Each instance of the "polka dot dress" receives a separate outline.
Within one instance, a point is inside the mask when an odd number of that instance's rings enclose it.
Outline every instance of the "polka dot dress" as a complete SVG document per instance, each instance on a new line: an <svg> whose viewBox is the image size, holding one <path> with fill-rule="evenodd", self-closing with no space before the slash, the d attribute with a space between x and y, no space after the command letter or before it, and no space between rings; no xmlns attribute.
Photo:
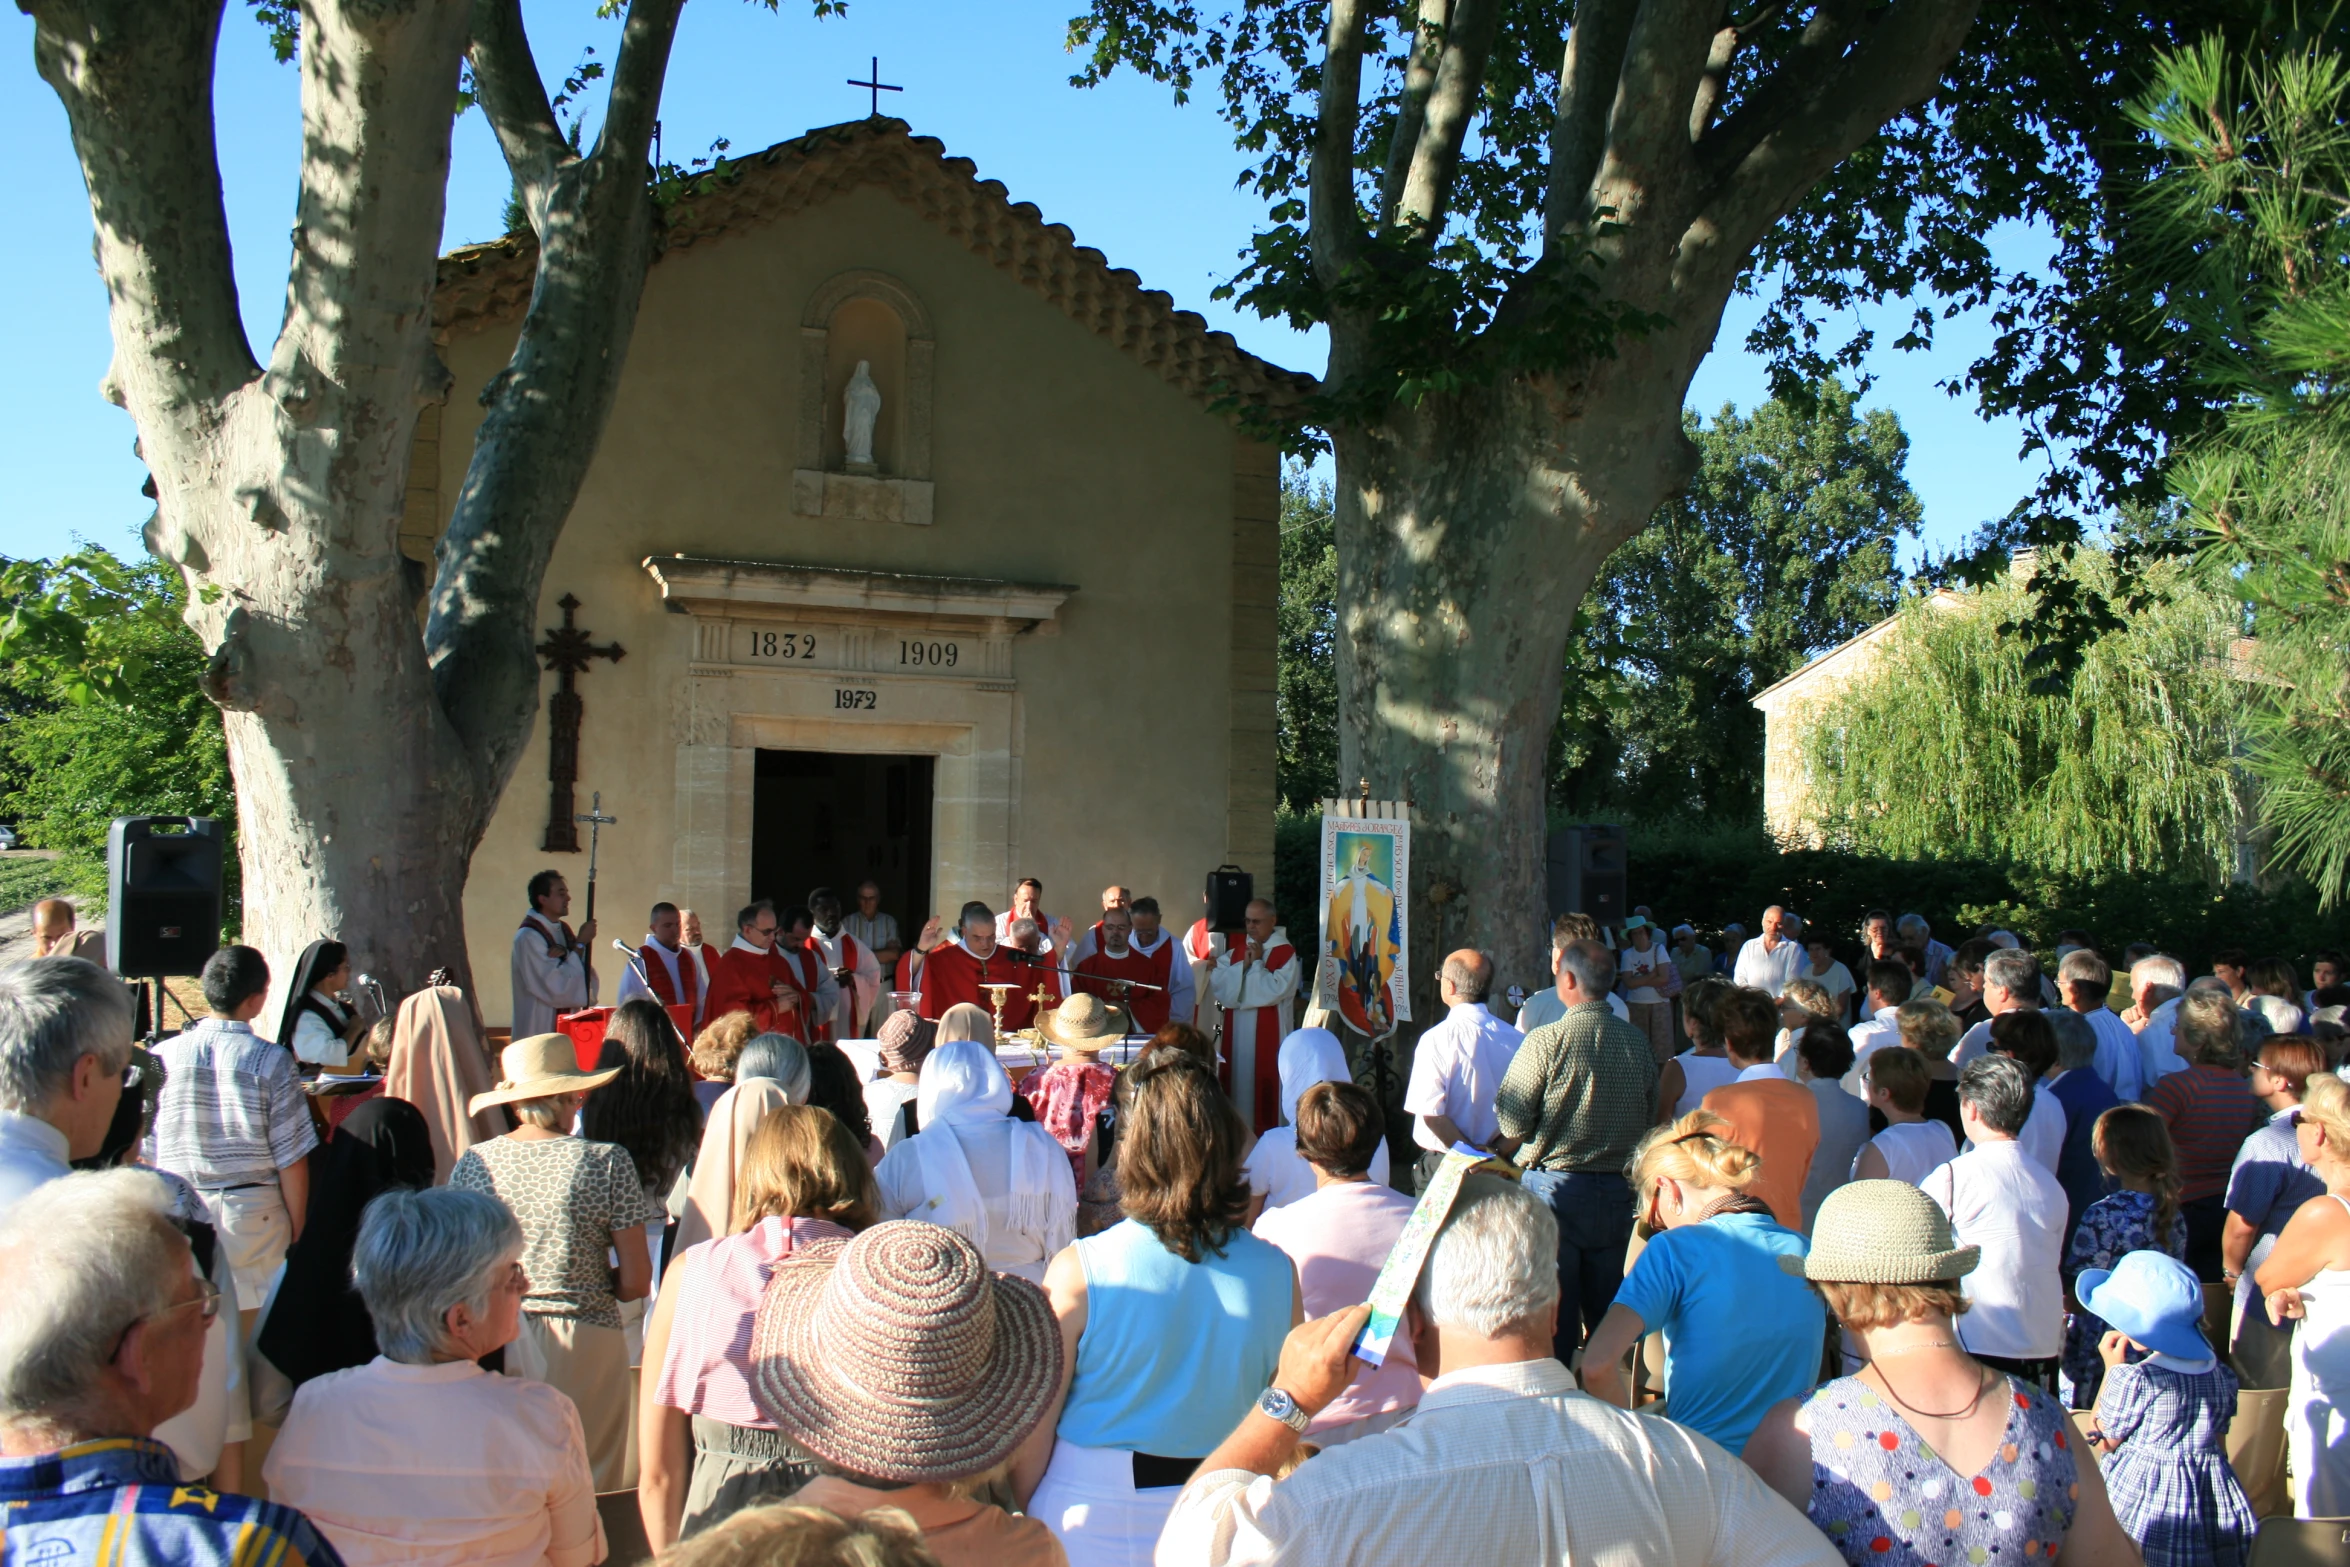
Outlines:
<svg viewBox="0 0 2350 1567"><path fill-rule="evenodd" d="M1892 1405L1855 1376L1822 1384L1804 1406L1811 1428L1814 1484L1808 1514L1849 1563L1886 1567L1971 1567L2041 1561L2055 1556L2073 1520L2078 1492L2076 1462L2067 1421L2054 1400L2011 1377L2011 1408L2000 1446L1980 1473L1962 1478L1906 1423Z"/></svg>

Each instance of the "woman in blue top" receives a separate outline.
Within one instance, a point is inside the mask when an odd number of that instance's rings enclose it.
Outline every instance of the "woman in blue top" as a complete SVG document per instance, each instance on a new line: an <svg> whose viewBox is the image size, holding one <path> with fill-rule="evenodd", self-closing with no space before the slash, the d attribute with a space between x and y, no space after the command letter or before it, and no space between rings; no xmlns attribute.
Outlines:
<svg viewBox="0 0 2350 1567"><path fill-rule="evenodd" d="M1286 1254L1244 1228L1251 1194L1241 1167L1246 1130L1206 1066L1187 1051L1163 1046L1126 1069L1133 1097L1117 1150L1123 1221L1062 1250L1051 1262L1044 1284L1062 1329L1066 1380L1061 1397L1014 1460L1013 1486L1028 1512L1054 1529L1073 1567L1148 1567L1165 1518L1194 1468L1243 1418L1274 1377L1284 1337L1303 1316L1295 1270Z"/></svg>
<svg viewBox="0 0 2350 1567"><path fill-rule="evenodd" d="M1633 1183L1650 1237L1588 1345L1582 1366L1587 1392L1607 1402L1626 1405L1623 1359L1646 1332L1662 1330L1666 1351L1666 1414L1738 1454L1764 1412L1781 1400L1808 1392L1820 1376L1825 1338L1825 1310L1813 1291L1782 1268L1780 1257L1804 1257L1805 1237L1777 1223L1762 1200L1745 1193L1761 1169L1757 1155L1729 1140L1729 1123L1701 1108L1647 1135L1633 1161Z"/></svg>

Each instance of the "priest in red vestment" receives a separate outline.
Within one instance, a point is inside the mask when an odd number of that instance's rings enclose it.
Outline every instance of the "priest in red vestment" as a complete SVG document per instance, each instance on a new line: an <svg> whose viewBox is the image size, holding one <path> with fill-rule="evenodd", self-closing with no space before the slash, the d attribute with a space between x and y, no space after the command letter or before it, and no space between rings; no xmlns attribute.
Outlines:
<svg viewBox="0 0 2350 1567"><path fill-rule="evenodd" d="M985 904L974 901L961 910L958 938L940 943L927 953L920 975L920 1016L935 1020L954 1004L973 1003L992 1017L997 1015L986 985L998 983L1010 986L1000 1017L1005 1031L1031 1026L1037 1007L1030 995L1041 987L1058 994L1057 976L1049 959L1041 959L997 941L995 917Z"/></svg>
<svg viewBox="0 0 2350 1567"><path fill-rule="evenodd" d="M805 906L795 906L780 913L776 951L790 967L792 982L804 997L801 1018L806 1031L802 1036L807 1042L830 1042L837 1038L833 1021L840 1002L841 987L826 964L823 953L813 938L813 917Z"/></svg>
<svg viewBox="0 0 2350 1567"><path fill-rule="evenodd" d="M1255 899L1247 906L1245 939L1225 942L1210 976L1210 989L1223 1014L1221 1075L1236 1108L1255 1132L1262 1133L1281 1122L1278 1057L1281 1043L1290 1030L1292 1009L1301 971L1300 961L1268 900Z"/></svg>
<svg viewBox="0 0 2350 1567"><path fill-rule="evenodd" d="M1167 974L1174 943L1164 941L1157 957L1141 953L1131 945L1132 915L1126 907L1107 910L1097 928L1097 949L1078 959L1070 975L1075 992L1099 996L1129 1012L1135 1032L1153 1035L1169 1020L1171 1005Z"/></svg>
<svg viewBox="0 0 2350 1567"><path fill-rule="evenodd" d="M674 903L660 902L652 907L646 941L637 951L638 962L621 977L616 1000L620 1003L648 994L665 1007L679 1004L689 1008L695 1031L706 1021L709 984L701 949L683 945L681 911Z"/></svg>
<svg viewBox="0 0 2350 1567"><path fill-rule="evenodd" d="M760 900L738 913L738 937L714 962L706 1015L712 1020L738 1012L750 1012L763 1032L783 1033L805 1041L809 1038L803 1016L814 1012L815 997L802 982L798 967L777 948L781 926L772 900Z"/></svg>

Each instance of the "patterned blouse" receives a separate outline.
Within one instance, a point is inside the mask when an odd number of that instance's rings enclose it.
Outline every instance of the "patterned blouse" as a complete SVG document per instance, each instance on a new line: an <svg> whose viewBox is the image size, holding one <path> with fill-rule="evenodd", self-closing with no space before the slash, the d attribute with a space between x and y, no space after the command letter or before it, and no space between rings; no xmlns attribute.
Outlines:
<svg viewBox="0 0 2350 1567"><path fill-rule="evenodd" d="M2112 1269L2129 1251L2154 1248L2155 1198L2150 1194L2121 1190L2097 1200L2084 1211L2060 1271L2068 1292L2084 1269ZM2105 1370L2097 1348L2109 1326L2094 1314L2078 1307L2068 1315L2061 1369L2072 1389L2072 1406L2085 1409L2094 1403ZM2184 1259L2188 1227L2182 1214L2175 1217L2167 1250L2172 1257Z"/></svg>
<svg viewBox="0 0 2350 1567"><path fill-rule="evenodd" d="M1960 1476L1918 1436L1890 1403L1855 1376L1823 1384L1803 1406L1811 1428L1814 1487L1807 1514L1852 1567L1938 1567L2053 1558L2073 1522L2078 1491L2076 1458L2066 1417L2055 1401L2018 1379L2006 1378L2011 1407L2000 1445L1978 1475Z"/></svg>
<svg viewBox="0 0 2350 1567"><path fill-rule="evenodd" d="M508 1135L469 1148L451 1171L450 1186L494 1195L513 1212L524 1234L523 1267L530 1280L522 1308L534 1315L573 1319L591 1326L622 1327L609 1258L613 1234L666 1217L646 1196L629 1153L617 1145L564 1137L524 1141Z"/></svg>

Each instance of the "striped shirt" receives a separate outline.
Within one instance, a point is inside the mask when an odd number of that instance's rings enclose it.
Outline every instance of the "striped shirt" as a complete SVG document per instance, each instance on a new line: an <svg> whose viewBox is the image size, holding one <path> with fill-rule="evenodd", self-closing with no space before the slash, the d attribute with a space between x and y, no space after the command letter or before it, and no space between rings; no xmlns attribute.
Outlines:
<svg viewBox="0 0 2350 1567"><path fill-rule="evenodd" d="M248 1024L208 1017L156 1048L165 1073L150 1143L150 1161L204 1190L273 1183L279 1170L302 1160L318 1141L290 1051L258 1037Z"/></svg>
<svg viewBox="0 0 2350 1567"><path fill-rule="evenodd" d="M2160 1078L2148 1096L2148 1105L2164 1118L2178 1152L2183 1202L2216 1196L2225 1191L2235 1157L2248 1136L2266 1117L2242 1073L2232 1068L2200 1063Z"/></svg>
<svg viewBox="0 0 2350 1567"><path fill-rule="evenodd" d="M271 1502L179 1483L177 1461L169 1448L151 1440L125 1437L90 1440L30 1458L0 1458L0 1559L13 1563L106 1563L113 1567L341 1567L341 1558L300 1512Z"/></svg>
<svg viewBox="0 0 2350 1567"><path fill-rule="evenodd" d="M1525 1140L1515 1155L1520 1168L1621 1173L1654 1118L1659 1068L1645 1032L1617 1018L1604 1003L1592 1000L1571 1006L1559 1021L1536 1029L1521 1044L1496 1094L1495 1113L1501 1135Z"/></svg>

